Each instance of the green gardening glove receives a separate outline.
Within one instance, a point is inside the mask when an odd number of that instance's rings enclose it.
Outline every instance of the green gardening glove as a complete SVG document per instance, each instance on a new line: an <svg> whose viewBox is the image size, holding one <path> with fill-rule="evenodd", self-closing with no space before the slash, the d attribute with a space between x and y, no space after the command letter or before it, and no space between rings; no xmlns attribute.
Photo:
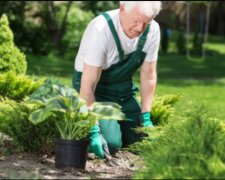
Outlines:
<svg viewBox="0 0 225 180"><path fill-rule="evenodd" d="M104 157L104 153L103 148L108 145L107 144L106 142L100 133L100 129L98 125L94 125L91 129L89 133L89 135L91 142L89 146L89 152L96 154L97 156L103 159Z"/></svg>
<svg viewBox="0 0 225 180"><path fill-rule="evenodd" d="M141 127L153 127L153 124L151 120L151 116L150 112L143 112L145 113L141 113L140 118L140 123Z"/></svg>

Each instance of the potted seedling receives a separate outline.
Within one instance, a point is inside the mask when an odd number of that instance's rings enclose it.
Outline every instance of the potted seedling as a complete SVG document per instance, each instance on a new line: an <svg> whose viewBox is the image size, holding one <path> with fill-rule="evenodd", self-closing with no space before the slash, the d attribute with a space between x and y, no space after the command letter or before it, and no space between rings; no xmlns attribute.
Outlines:
<svg viewBox="0 0 225 180"><path fill-rule="evenodd" d="M43 101L37 100L31 101L40 104L39 108L34 111L30 114L29 119L32 123L37 124L47 120L49 116L58 117L55 121L56 127L60 134L59 138L55 140L55 164L56 168L73 167L85 169L88 147L89 143L88 134L90 130L95 124L97 120L101 119L120 120L124 120L125 118L124 114L121 111L120 106L114 103L107 102L97 103L97 102L93 104L93 108L91 110L87 108L84 100L80 98L76 90L67 87L67 88L61 86L53 85L54 90L58 95L50 98Z"/></svg>

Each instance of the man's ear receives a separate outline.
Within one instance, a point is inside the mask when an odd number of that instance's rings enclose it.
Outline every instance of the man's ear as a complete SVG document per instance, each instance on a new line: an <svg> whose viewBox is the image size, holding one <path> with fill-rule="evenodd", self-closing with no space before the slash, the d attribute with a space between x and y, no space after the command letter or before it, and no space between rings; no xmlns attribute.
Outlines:
<svg viewBox="0 0 225 180"><path fill-rule="evenodd" d="M120 6L120 12L124 12L125 11L124 6L122 3Z"/></svg>

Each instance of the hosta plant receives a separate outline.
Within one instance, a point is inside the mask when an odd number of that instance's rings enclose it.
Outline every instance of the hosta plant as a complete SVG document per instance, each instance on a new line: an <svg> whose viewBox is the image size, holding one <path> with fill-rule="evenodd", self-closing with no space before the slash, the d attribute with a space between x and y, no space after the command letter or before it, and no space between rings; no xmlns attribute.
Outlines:
<svg viewBox="0 0 225 180"><path fill-rule="evenodd" d="M101 119L120 120L125 120L125 116L121 111L120 106L114 103L108 102L101 103L99 102L94 103L92 109L87 108L84 100L80 98L76 90L72 89L72 88L55 85L53 86L54 91L58 92L58 96L53 97L43 101L35 100L31 102L39 103L41 104L40 108L30 114L29 119L32 123L37 124L47 120L49 116L50 117L60 117L55 122L58 130L62 139L78 140L84 138L88 135L90 128L95 124L97 120Z"/></svg>

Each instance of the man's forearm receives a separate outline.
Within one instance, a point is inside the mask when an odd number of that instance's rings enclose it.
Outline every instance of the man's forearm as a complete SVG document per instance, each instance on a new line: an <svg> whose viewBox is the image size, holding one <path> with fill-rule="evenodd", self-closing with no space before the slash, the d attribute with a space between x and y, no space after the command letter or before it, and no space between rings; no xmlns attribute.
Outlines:
<svg viewBox="0 0 225 180"><path fill-rule="evenodd" d="M80 92L80 97L86 101L86 104L89 108L95 101L94 91L90 88L88 89L84 87L81 87Z"/></svg>
<svg viewBox="0 0 225 180"><path fill-rule="evenodd" d="M155 90L157 79L156 81L156 77L155 79L147 80L142 80L145 81L141 83L141 110L142 112L146 112L151 111L151 109L154 97Z"/></svg>
<svg viewBox="0 0 225 180"><path fill-rule="evenodd" d="M88 65L84 63L83 73L82 76L81 80L80 97L83 98L86 102L86 104L89 108L95 101L95 91L97 83L100 77L101 72L101 68L96 67Z"/></svg>

